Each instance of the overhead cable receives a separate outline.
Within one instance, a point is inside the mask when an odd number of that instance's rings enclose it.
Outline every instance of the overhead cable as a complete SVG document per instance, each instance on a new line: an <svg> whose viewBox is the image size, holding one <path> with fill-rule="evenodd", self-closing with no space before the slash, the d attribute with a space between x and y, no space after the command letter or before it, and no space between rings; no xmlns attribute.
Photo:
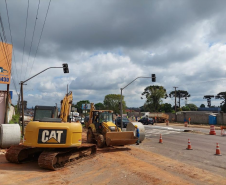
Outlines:
<svg viewBox="0 0 226 185"><path fill-rule="evenodd" d="M26 38L27 24L28 16L29 4L29 0L28 0L27 13L26 20L25 33L24 39L23 52L22 59L21 72L21 76L20 81L22 81L22 74L23 74L25 73L22 73L23 67L23 62L24 54L25 42Z"/></svg>
<svg viewBox="0 0 226 185"><path fill-rule="evenodd" d="M45 24L47 17L48 13L51 1L51 0L49 2L49 3L46 14L42 29L38 44L35 54L34 58L30 72L30 73L29 77L31 74L31 70L32 72L34 62L36 58L37 53L39 48L39 46L41 39L42 35L45 25Z"/></svg>

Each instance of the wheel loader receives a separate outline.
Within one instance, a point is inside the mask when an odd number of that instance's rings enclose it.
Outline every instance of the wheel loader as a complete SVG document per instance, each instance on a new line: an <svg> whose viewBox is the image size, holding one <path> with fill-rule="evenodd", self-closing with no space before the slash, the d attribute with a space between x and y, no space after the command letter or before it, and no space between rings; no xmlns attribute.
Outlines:
<svg viewBox="0 0 226 185"><path fill-rule="evenodd" d="M137 139L134 135L134 132L122 132L120 128L116 126L113 122L113 111L111 110L95 110L94 104L92 102L90 111L89 120L86 124L86 128L88 129L87 134L87 142L90 143L97 143L98 148L101 148L105 146L120 146L134 144L136 143Z"/></svg>
<svg viewBox="0 0 226 185"><path fill-rule="evenodd" d="M37 112L35 112L36 117L36 121L30 121L26 127L25 132L24 143L21 145L11 146L7 152L5 156L9 162L18 163L22 163L34 159L38 159L38 163L40 167L52 170L57 170L62 168L73 163L78 162L86 158L92 157L96 152L96 144L82 144L82 126L80 122L68 122L68 118L72 101L72 91L66 95L61 103L61 111L60 118L53 118L55 117L51 112L53 107L42 109L37 109ZM52 118L48 116L52 114Z"/></svg>

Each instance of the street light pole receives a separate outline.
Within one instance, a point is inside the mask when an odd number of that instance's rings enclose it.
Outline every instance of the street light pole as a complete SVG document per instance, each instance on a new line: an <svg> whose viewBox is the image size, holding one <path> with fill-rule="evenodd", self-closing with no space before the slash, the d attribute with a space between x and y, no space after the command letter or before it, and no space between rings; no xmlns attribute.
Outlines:
<svg viewBox="0 0 226 185"><path fill-rule="evenodd" d="M120 108L121 108L120 112L121 116L121 130L123 127L122 116L123 112L122 107L122 90L124 89L132 83L139 78L152 78L152 81L155 82L155 77L156 79L155 75L152 75L152 77L138 77L136 78L128 84L123 88L120 88L121 92L121 103Z"/></svg>
<svg viewBox="0 0 226 185"><path fill-rule="evenodd" d="M64 72L65 73L69 73L68 65L67 64L63 64L63 67L51 67L47 68L31 77L28 79L24 81L21 81L20 86L21 84L21 96L22 112L22 133L23 143L24 141L24 110L23 95L23 87L24 83L28 81L38 75L49 69L54 68L63 68Z"/></svg>

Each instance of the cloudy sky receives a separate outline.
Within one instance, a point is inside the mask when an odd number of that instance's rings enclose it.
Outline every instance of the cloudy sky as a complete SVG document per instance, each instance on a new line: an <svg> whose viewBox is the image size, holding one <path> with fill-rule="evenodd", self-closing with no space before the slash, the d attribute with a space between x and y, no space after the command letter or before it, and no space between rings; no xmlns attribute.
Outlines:
<svg viewBox="0 0 226 185"><path fill-rule="evenodd" d="M163 85L169 94L175 85L180 90L187 90L191 95L187 103L193 103L199 106L203 103L207 105L204 95L213 95L226 90L226 21L225 0L146 0L88 0L84 1L74 0L29 0L7 0L7 5L12 38L11 40L5 0L0 3L0 12L8 44L13 42L13 77L16 87L11 82L10 89L14 91L13 104L17 101L17 92L20 88L19 82L26 79L48 67L61 67L63 63L68 63L70 74L64 74L62 69L51 69L28 81L24 88L24 99L28 101L28 107L39 105L52 105L59 104L67 90L67 83L69 86L69 90L73 92L73 102L87 99L94 103L103 102L105 95L110 94L120 94L120 89L139 76L150 76L154 73L157 78L156 83L151 82L151 79L138 79L122 91L128 107L138 107L143 105L145 99L141 100L141 94L146 86L153 85ZM219 106L220 100L213 100L212 105ZM174 103L173 99L168 98L163 102ZM1 90L6 90L6 85L0 85ZM181 105L185 105L183 99Z"/></svg>

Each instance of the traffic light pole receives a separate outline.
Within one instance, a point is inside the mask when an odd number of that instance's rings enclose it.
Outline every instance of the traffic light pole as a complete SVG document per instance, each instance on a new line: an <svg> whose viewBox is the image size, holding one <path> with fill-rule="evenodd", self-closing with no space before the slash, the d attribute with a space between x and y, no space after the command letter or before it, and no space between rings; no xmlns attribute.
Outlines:
<svg viewBox="0 0 226 185"><path fill-rule="evenodd" d="M24 83L28 81L38 75L49 69L54 68L65 68L63 67L50 67L48 68L47 68L31 77L28 79L24 81L21 81L20 86L21 84L21 97L22 111L22 133L23 143L24 141L24 110L23 95L23 87Z"/></svg>
<svg viewBox="0 0 226 185"><path fill-rule="evenodd" d="M121 116L121 130L123 127L123 125L122 118L123 111L122 106L123 108L122 103L122 90L124 89L132 83L139 78L151 78L155 80L156 76L155 78L155 74L154 77L152 74L152 77L138 77L136 78L128 84L123 88L120 88L121 92L121 103L120 108L121 108L120 112Z"/></svg>

